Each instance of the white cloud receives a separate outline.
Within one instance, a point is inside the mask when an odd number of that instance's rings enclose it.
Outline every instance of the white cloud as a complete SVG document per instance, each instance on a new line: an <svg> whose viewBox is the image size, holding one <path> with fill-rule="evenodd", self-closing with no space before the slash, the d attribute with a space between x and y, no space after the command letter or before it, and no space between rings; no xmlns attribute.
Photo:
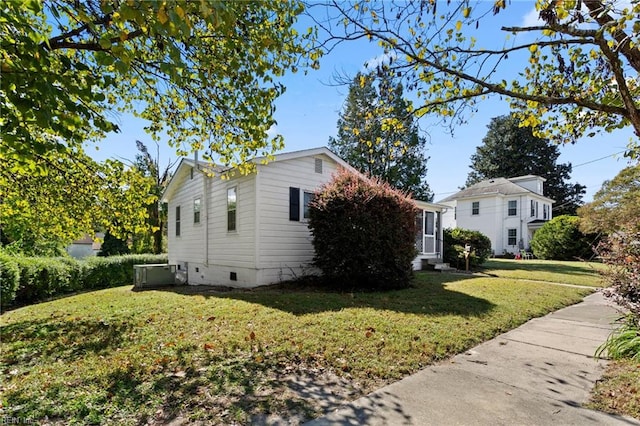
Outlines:
<svg viewBox="0 0 640 426"><path fill-rule="evenodd" d="M387 52L366 61L364 66L364 70L367 71L373 70L380 66L384 64L388 64L397 57L396 52Z"/></svg>

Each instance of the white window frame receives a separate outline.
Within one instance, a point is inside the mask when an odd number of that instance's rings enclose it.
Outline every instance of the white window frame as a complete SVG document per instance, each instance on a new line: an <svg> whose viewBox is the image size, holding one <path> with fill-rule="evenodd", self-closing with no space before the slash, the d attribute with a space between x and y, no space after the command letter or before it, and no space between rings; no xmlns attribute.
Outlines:
<svg viewBox="0 0 640 426"><path fill-rule="evenodd" d="M507 211L508 216L513 217L518 216L518 205L517 200L508 200L507 206L508 208L508 213ZM513 207L513 215L512 212L512 203L515 203L515 207Z"/></svg>
<svg viewBox="0 0 640 426"><path fill-rule="evenodd" d="M175 236L180 238L181 234L181 206L177 205L174 210L175 214L174 222L175 224Z"/></svg>
<svg viewBox="0 0 640 426"><path fill-rule="evenodd" d="M237 212L238 210L238 201L237 186L227 187L227 232L231 233L233 232L237 232L238 226L237 220L238 216ZM230 215L233 211L233 229L231 226ZM231 208L231 193L233 190L233 208Z"/></svg>
<svg viewBox="0 0 640 426"><path fill-rule="evenodd" d="M518 239L517 228L508 228L507 231L507 245L510 246L517 246L518 242ZM510 235L512 230L515 235L513 237ZM513 238L514 243L512 244L510 243L512 238Z"/></svg>
<svg viewBox="0 0 640 426"><path fill-rule="evenodd" d="M194 225L197 225L201 223L201 208L202 204L201 199L200 197L194 199L193 206L193 221Z"/></svg>
<svg viewBox="0 0 640 426"><path fill-rule="evenodd" d="M308 221L310 216L309 213L309 204L313 199L314 191L309 191L301 189L300 194L301 199L300 204L301 209L300 216L301 221ZM308 194L310 200L306 200Z"/></svg>
<svg viewBox="0 0 640 426"><path fill-rule="evenodd" d="M473 201L472 204L471 210L471 214L472 216L476 216L480 214L480 202L478 201Z"/></svg>

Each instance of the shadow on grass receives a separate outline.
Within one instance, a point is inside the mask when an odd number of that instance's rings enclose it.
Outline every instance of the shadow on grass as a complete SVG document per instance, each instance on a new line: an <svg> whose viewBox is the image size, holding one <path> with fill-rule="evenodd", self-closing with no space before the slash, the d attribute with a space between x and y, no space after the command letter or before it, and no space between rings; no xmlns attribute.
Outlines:
<svg viewBox="0 0 640 426"><path fill-rule="evenodd" d="M173 292L184 295L195 295L225 299L233 299L261 305L296 315L302 315L343 310L354 308L367 308L425 315L436 315L451 314L467 316L478 316L491 310L495 305L484 299L448 289L447 284L476 278L474 276L420 272L416 276L412 287L400 290L368 292L343 292L314 286L304 282L291 282L251 289L237 289L203 286L187 286L159 288L155 290Z"/></svg>
<svg viewBox="0 0 640 426"><path fill-rule="evenodd" d="M21 321L7 326L0 327L0 333L3 342L13 349L4 350L0 358L3 362L9 365L22 361L28 355L28 359L41 360L51 357L64 360L75 359L89 353L101 354L109 352L121 345L124 339L124 335L132 329L133 325L125 321L109 321L94 319L72 318L49 318L45 319Z"/></svg>
<svg viewBox="0 0 640 426"><path fill-rule="evenodd" d="M482 266L478 268L478 272L483 272L489 275L494 275L486 271L497 270L521 270L535 272L542 272L562 274L573 275L593 275L598 273L598 270L586 262L576 265L575 262L564 262L558 261L548 262L536 260L487 260Z"/></svg>
<svg viewBox="0 0 640 426"><path fill-rule="evenodd" d="M346 400L331 393L337 385L304 370L289 372L275 362L257 362L246 356L235 354L205 356L196 364L188 354L196 351L194 346L178 352L171 362L150 372L148 365L137 363L129 364L90 378L79 378L71 373L67 382L54 383L41 390L45 403L16 389L8 390L4 396L8 407L15 407L16 413L35 420L53 419L61 423L96 424L119 423L118 419L135 420L138 425L175 423L182 424L198 421L202 424L242 424L271 423L266 419L269 415L285 413L298 419L300 423L320 415L325 407L334 409ZM346 381L338 385L350 387ZM333 386L323 387L324 382ZM76 398L71 402L70 395Z"/></svg>

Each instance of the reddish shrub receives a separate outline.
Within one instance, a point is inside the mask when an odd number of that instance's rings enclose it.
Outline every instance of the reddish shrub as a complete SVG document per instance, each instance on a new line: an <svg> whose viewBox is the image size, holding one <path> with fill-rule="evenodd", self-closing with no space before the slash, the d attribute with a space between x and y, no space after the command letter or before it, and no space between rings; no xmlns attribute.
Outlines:
<svg viewBox="0 0 640 426"><path fill-rule="evenodd" d="M416 224L416 206L407 195L396 190L389 185L376 179L368 179L347 170L340 170L332 180L318 190L310 207L310 217L309 226L312 232L315 251L315 262L329 282L344 288L371 289L382 289L403 288L409 286L412 278L412 261L416 254L415 242Z"/></svg>

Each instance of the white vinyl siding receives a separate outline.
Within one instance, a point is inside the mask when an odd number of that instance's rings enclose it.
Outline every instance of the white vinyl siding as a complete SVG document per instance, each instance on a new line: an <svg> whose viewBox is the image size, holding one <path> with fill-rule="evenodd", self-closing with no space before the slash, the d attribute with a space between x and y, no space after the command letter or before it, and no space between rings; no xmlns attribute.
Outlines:
<svg viewBox="0 0 640 426"><path fill-rule="evenodd" d="M209 239L209 263L218 267L229 267L231 271L235 271L233 267L250 269L255 268L255 201L256 197L255 184L255 174L246 176L233 177L228 180L224 180L214 177L211 185ZM235 230L229 231L231 214L235 219ZM235 195L235 206L230 203L231 195ZM238 274L238 281L244 280L242 274ZM229 280L229 273L224 276Z"/></svg>
<svg viewBox="0 0 640 426"><path fill-rule="evenodd" d="M183 168L179 175L173 177L180 188L168 203L168 234L169 262L173 264L184 261L205 263L204 236L201 226L194 227L191 220L191 210L196 194L204 194L203 175L196 171L192 180L190 177L192 168Z"/></svg>
<svg viewBox="0 0 640 426"><path fill-rule="evenodd" d="M310 198L304 194L310 194L323 184L330 180L332 175L337 171L337 164L328 157L322 157L322 173L316 173L316 157L302 157L295 159L281 161L259 166L259 192L260 196L258 242L259 268L271 268L275 270L264 274L283 274L283 278L288 277L292 270L300 271L302 267L307 267L312 261L314 254L312 240L307 221L303 220L305 215L304 204ZM292 197L297 187L299 197L297 207L292 207ZM292 209L300 209L296 220Z"/></svg>

